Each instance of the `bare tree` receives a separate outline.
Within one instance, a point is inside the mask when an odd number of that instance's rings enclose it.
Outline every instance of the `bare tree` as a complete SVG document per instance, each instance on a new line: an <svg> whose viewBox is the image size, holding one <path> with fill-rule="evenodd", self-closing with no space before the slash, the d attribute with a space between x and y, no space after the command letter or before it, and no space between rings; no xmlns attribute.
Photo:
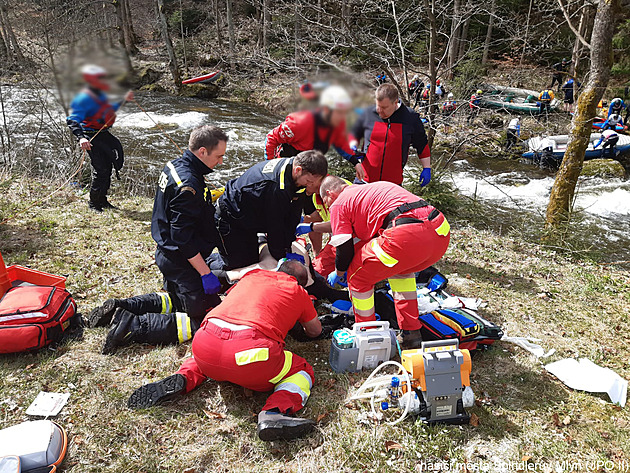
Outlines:
<svg viewBox="0 0 630 473"><path fill-rule="evenodd" d="M0 0L0 20L2 31L10 58L14 63L24 63L24 55L15 35L9 15L10 8L7 0Z"/></svg>
<svg viewBox="0 0 630 473"><path fill-rule="evenodd" d="M583 164L586 149L589 143L593 119L596 115L596 106L601 99L608 84L612 64L613 54L612 39L614 35L616 22L616 14L620 8L620 0L599 0L590 43L586 43L590 49L590 57L591 63L588 81L579 97L575 114L572 121L568 144L562 163L554 181L546 214L546 227L555 228L563 222L567 221L570 213L576 186Z"/></svg>
<svg viewBox="0 0 630 473"><path fill-rule="evenodd" d="M226 0L227 12L226 11L228 26L229 55L230 67L232 69L234 69L235 41L234 20L233 15L233 0Z"/></svg>
<svg viewBox="0 0 630 473"><path fill-rule="evenodd" d="M496 0L492 0L488 22L487 31L485 40L484 45L482 59L482 64L486 64L488 60L492 38L494 20L496 13Z"/></svg>
<svg viewBox="0 0 630 473"><path fill-rule="evenodd" d="M177 62L177 58L175 52L168 30L167 20L164 11L164 0L156 0L156 11L162 38L166 47L169 58L169 66L175 87L178 89L181 87L179 67Z"/></svg>

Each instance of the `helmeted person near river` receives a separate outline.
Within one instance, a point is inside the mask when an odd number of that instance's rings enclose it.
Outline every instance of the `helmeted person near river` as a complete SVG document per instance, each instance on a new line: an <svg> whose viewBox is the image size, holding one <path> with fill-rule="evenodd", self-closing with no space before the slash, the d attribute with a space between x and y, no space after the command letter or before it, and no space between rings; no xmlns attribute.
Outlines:
<svg viewBox="0 0 630 473"><path fill-rule="evenodd" d="M447 250L450 239L450 227L443 214L426 202L401 187L388 182L378 182L365 185L348 186L341 178L329 176L324 179L320 188L320 194L330 209L332 232L331 244L336 247L335 269L327 278L332 287L346 275L356 322L375 321L374 285L381 280L388 279L392 291L398 324L403 331L403 345L406 349L418 346L421 340L419 314L417 299L415 273L423 270L436 263ZM362 245L353 243L353 238L358 238Z"/></svg>
<svg viewBox="0 0 630 473"><path fill-rule="evenodd" d="M299 323L308 337L318 337L322 328L315 309L304 287L308 274L305 266L296 261L286 260L277 271L254 270L248 273L232 288L220 305L208 314L192 342L192 357L184 362L177 373L160 381L139 387L131 396L128 402L130 408L147 408L171 399L179 394L188 393L208 379L231 382L254 391L273 391L258 416L258 435L262 440L291 439L307 434L315 427L313 420L291 417L306 404L315 379L313 367L303 358L285 349L285 339L289 330Z"/></svg>
<svg viewBox="0 0 630 473"><path fill-rule="evenodd" d="M67 124L77 139L82 150L90 156L92 171L92 179L89 197L89 207L98 212L108 209L115 208L107 199L107 194L111 184L112 168L118 173L124 165L124 153L120 141L108 131L114 124L116 117L116 112L123 103L133 99L133 94L130 90L125 96L123 102L110 104L105 93L111 88L106 80L106 71L101 67L94 65L86 65L81 70L81 74L87 85L71 102L71 113L66 119Z"/></svg>
<svg viewBox="0 0 630 473"><path fill-rule="evenodd" d="M363 171L359 163L359 156L350 148L346 128L347 113L352 108L352 101L346 90L339 86L329 86L321 94L318 108L314 110L305 110L289 114L283 123L270 131L267 135L265 143L265 158L270 159L296 156L300 151L317 150L326 155L331 145L332 145L339 155L354 166L359 179L363 179Z"/></svg>
<svg viewBox="0 0 630 473"><path fill-rule="evenodd" d="M351 142L351 147L358 147L359 143L363 141L362 148L366 155L361 164L365 173L365 182L387 181L400 185L403 181L403 170L408 160L410 147L413 146L416 150L423 169L419 178L420 186L426 186L431 180L431 169L430 150L425 130L420 117L417 112L406 106L399 100L398 91L392 84L383 84L375 92L375 105L366 109L359 117L352 130L353 138Z"/></svg>
<svg viewBox="0 0 630 473"><path fill-rule="evenodd" d="M91 313L88 322L91 327L113 325L107 337L103 350L103 354L111 354L119 347L135 342L155 344L166 344L181 343L191 339L209 309L221 303L217 294L221 285L208 266L210 255L219 244L219 237L214 220L215 208L203 177L223 161L228 137L219 127L206 125L197 128L190 134L189 147L181 157L167 163L159 178L154 204L151 229L152 236L157 244L155 260L164 277L164 293L154 293L123 299L110 299Z"/></svg>

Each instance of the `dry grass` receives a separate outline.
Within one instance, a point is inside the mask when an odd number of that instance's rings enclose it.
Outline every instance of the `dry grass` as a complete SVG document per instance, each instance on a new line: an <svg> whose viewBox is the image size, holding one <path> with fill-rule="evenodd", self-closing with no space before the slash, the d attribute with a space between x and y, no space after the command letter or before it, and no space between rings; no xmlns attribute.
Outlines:
<svg viewBox="0 0 630 473"><path fill-rule="evenodd" d="M261 392L248 399L239 387L210 381L188 396L168 405L143 412L128 411L125 401L136 386L170 375L190 352L190 345L161 348L133 346L107 358L99 354L105 329L86 330L84 339L67 343L54 351L0 357L0 428L28 419L24 412L39 390L71 392L70 401L57 419L70 431L71 445L64 469L75 472L141 472L266 471L425 471L440 461L469 461L469 472L482 465L499 472L498 462L541 462L582 461L581 471L593 471L584 461L630 462L630 414L608 403L605 397L569 390L546 373L539 362L521 349L502 342L474 356L472 384L479 403L472 410L479 418L479 426L431 427L410 420L396 427L363 425L357 422L358 411L343 406L347 393L368 375L335 375L327 366L329 342L289 343L290 348L306 357L314 366L318 382L303 415L320 421L316 435L294 442L262 443L255 435L255 416L267 396ZM544 347L558 350L552 359L583 355L628 379L630 274L622 269L572 260L525 241L454 225L452 244L440 267L450 278L451 291L488 300L482 315L502 325L508 334L538 337ZM109 296L122 297L158 289L162 279L152 260L153 246L149 231L151 200L144 198L112 198L123 210L98 215L88 212L85 198L68 191L0 227L0 248L8 264L17 263L67 275L69 288L84 313ZM0 182L0 220L47 191L47 184L38 181L4 181ZM395 441L403 448L387 451L385 441Z"/></svg>

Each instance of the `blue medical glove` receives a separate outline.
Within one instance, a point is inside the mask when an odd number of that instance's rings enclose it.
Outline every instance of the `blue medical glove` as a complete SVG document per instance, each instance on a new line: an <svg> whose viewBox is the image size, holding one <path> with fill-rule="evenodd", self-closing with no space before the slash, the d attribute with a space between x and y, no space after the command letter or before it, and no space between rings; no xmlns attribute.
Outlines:
<svg viewBox="0 0 630 473"><path fill-rule="evenodd" d="M419 182L419 183L421 187L425 187L430 182L431 178L431 168L424 168L420 175Z"/></svg>
<svg viewBox="0 0 630 473"><path fill-rule="evenodd" d="M303 256L299 254L295 253L287 253L286 255L286 259L289 260L293 260L297 261L302 264L305 264L305 260Z"/></svg>
<svg viewBox="0 0 630 473"><path fill-rule="evenodd" d="M296 228L296 233L295 231L296 236L298 236L310 233L312 230L311 224L309 223L300 223Z"/></svg>
<svg viewBox="0 0 630 473"><path fill-rule="evenodd" d="M332 287L333 287L337 284L338 284L344 287L347 287L347 282L345 281L346 277L346 273L345 272L343 276L339 276L336 271L333 271L328 275L327 280L328 284Z"/></svg>
<svg viewBox="0 0 630 473"><path fill-rule="evenodd" d="M221 287L221 284L218 278L212 273L208 273L208 274L201 276L204 293L210 295L218 293Z"/></svg>

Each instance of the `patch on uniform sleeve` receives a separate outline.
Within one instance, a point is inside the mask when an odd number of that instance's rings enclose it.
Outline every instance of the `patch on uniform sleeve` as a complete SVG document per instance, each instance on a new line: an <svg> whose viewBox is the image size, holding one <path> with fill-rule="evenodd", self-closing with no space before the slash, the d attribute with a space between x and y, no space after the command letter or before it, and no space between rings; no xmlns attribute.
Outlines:
<svg viewBox="0 0 630 473"><path fill-rule="evenodd" d="M196 195L196 190L193 188L189 186L185 186L181 188L181 192L189 191L193 193L193 195Z"/></svg>
<svg viewBox="0 0 630 473"><path fill-rule="evenodd" d="M290 139L294 137L294 134L288 124L284 123L281 126L280 133L279 131L279 136L284 139Z"/></svg>

